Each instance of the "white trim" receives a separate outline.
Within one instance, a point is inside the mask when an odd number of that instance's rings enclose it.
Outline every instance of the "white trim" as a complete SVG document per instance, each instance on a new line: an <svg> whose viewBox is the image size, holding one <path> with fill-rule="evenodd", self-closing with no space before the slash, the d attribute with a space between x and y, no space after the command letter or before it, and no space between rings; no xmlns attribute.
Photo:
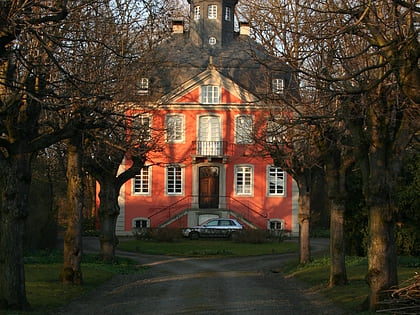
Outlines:
<svg viewBox="0 0 420 315"><path fill-rule="evenodd" d="M165 115L165 127L166 131L165 134L165 139L167 143L184 143L185 141L185 125L186 127L185 118L185 114L177 113L171 113ZM169 140L168 137L168 118L170 118L171 117L180 117L181 119L181 139L177 140Z"/></svg>
<svg viewBox="0 0 420 315"><path fill-rule="evenodd" d="M282 94L284 90L284 79L280 78L273 78L272 81L272 92L275 94Z"/></svg>
<svg viewBox="0 0 420 315"><path fill-rule="evenodd" d="M220 86L212 84L208 84L206 85L202 85L200 89L200 99L201 103L206 104L220 104L221 100L221 90Z"/></svg>
<svg viewBox="0 0 420 315"><path fill-rule="evenodd" d="M180 196L184 195L185 187L185 166L178 164L169 164L165 165L165 196ZM180 192L168 192L169 187L168 186L168 168L170 168L171 167L176 168L180 168L181 172L181 180L180 178L181 183ZM176 186L176 178L175 177L174 185ZM175 187L172 189L177 190L177 188Z"/></svg>
<svg viewBox="0 0 420 315"><path fill-rule="evenodd" d="M239 144L252 144L253 142L254 119L254 115L248 114L236 114L234 118L234 143ZM238 141L238 135L240 135L240 133L238 127L238 118L242 118L241 117L251 118L251 125L249 129L245 129L251 134L248 134L248 137L241 135L241 139L243 137L244 139L248 138L247 141Z"/></svg>
<svg viewBox="0 0 420 315"><path fill-rule="evenodd" d="M146 227L142 227L142 226L138 228L146 228L150 227L150 219L145 217L137 217L132 219L132 229L136 228L136 221L146 221L146 225L147 225Z"/></svg>
<svg viewBox="0 0 420 315"><path fill-rule="evenodd" d="M277 167L273 165L267 165L266 170L266 196L269 197L286 197L287 195L287 189L286 191L287 185L287 173L279 167ZM277 170L277 171L280 170L281 171L276 174L280 174L280 172L283 174L283 193L271 193L270 190L270 169L272 169L273 168ZM276 179L277 181L277 176Z"/></svg>
<svg viewBox="0 0 420 315"><path fill-rule="evenodd" d="M235 196L247 196L245 197L253 196L254 192L254 166L250 164L237 164L239 165L234 165L234 192ZM242 192L238 192L238 184L237 186L238 178L238 168L250 168L250 177L249 192L244 191L247 186L248 185L243 184L243 190ZM245 181L244 177L242 180Z"/></svg>
<svg viewBox="0 0 420 315"><path fill-rule="evenodd" d="M285 221L284 219L276 218L272 218L267 221L267 230L284 230L285 228ZM274 229L271 228L271 223L280 223L280 228Z"/></svg>
<svg viewBox="0 0 420 315"><path fill-rule="evenodd" d="M148 166L146 165L145 167L141 169L140 173L144 172L144 169L147 169L148 173L148 182L147 184L148 192L135 192L135 185L136 177L132 178L132 186L131 194L134 196L151 196L152 194L152 166ZM135 176L142 175L143 174L139 174Z"/></svg>
<svg viewBox="0 0 420 315"><path fill-rule="evenodd" d="M208 6L208 15L207 13L208 19L217 19L217 5L215 4L211 4L209 5Z"/></svg>
<svg viewBox="0 0 420 315"><path fill-rule="evenodd" d="M196 6L193 8L194 12L194 20L198 20L201 19L201 10L200 6Z"/></svg>

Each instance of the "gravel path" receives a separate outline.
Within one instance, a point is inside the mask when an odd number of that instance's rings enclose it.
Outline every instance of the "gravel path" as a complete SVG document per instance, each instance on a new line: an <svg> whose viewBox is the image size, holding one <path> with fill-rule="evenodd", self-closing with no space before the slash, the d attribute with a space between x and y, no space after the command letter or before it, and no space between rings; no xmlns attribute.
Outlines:
<svg viewBox="0 0 420 315"><path fill-rule="evenodd" d="M309 291L294 278L286 278L280 273L276 272L281 264L295 257L295 254L272 255L253 257L205 259L199 258L181 258L133 254L119 252L118 255L130 256L141 264L151 267L142 275L119 275L114 277L108 282L93 292L76 300L54 313L57 314L160 314L346 314L346 312L336 307L323 298ZM322 240L318 243L313 241L314 250L324 250L327 245ZM88 240L84 245L92 250L95 245Z"/></svg>

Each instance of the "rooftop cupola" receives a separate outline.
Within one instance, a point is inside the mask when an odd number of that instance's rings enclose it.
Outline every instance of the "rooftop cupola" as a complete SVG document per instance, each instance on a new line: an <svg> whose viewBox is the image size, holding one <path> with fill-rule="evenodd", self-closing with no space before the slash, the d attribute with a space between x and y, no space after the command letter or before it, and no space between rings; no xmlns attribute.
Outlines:
<svg viewBox="0 0 420 315"><path fill-rule="evenodd" d="M234 36L234 17L235 7L239 0L187 0L190 4L190 38L192 42L201 47L214 48L220 48L226 45L232 41Z"/></svg>

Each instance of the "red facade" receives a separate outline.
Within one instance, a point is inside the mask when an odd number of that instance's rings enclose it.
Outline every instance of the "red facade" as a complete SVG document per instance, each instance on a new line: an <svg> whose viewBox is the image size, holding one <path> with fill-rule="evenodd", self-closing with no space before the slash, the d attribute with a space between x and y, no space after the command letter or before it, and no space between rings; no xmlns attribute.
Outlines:
<svg viewBox="0 0 420 315"><path fill-rule="evenodd" d="M234 11L236 0L191 1L191 18L188 32L184 30L182 24L177 23L172 36L158 48L153 56L159 62L147 73L140 74L142 87L139 96L138 116L141 123L150 126L152 141L158 141L161 149L148 154L147 165L137 177L127 182L121 190L120 199L121 212L117 224L117 233L121 235L131 234L133 229L145 227L173 227L180 228L196 225L207 219L215 217L236 217L246 228L283 229L297 233L297 189L291 177L273 164L273 160L255 144L254 138L260 130L267 128L267 120L273 113L264 99L278 97L287 88L292 88L294 82L286 64L269 55L249 38L249 31L234 32L234 17L226 14ZM144 110L145 103L152 106L154 110ZM212 6L211 15L205 11Z"/></svg>

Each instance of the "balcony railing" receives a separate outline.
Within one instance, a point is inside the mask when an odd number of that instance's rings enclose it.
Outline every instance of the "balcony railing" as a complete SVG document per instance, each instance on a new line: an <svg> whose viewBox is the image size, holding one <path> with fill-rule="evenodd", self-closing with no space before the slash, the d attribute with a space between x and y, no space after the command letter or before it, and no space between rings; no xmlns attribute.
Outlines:
<svg viewBox="0 0 420 315"><path fill-rule="evenodd" d="M225 141L194 141L193 144L193 149L197 155L202 156L222 156L225 154L226 146Z"/></svg>

